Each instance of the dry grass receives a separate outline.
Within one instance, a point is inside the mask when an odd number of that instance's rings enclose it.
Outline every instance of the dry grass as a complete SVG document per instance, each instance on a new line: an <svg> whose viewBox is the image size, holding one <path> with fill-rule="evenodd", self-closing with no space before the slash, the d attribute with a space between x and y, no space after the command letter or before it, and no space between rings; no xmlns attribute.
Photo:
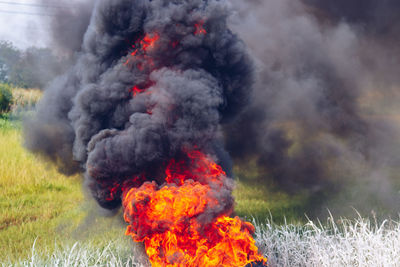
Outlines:
<svg viewBox="0 0 400 267"><path fill-rule="evenodd" d="M89 243L76 243L72 245L63 245L57 246L57 249L45 256L37 253L34 245L32 249L32 254L28 259L15 263L4 263L3 266L19 266L23 267L40 266L50 266L65 267L74 266L87 267L91 266L114 267L146 267L150 265L142 249L127 242L125 240L117 239L117 240L105 242L100 245L96 245Z"/></svg>
<svg viewBox="0 0 400 267"><path fill-rule="evenodd" d="M29 110L33 108L40 99L43 93L41 90L37 89L29 89L17 88L13 88L12 91L13 96L13 100L12 113L17 114L23 111Z"/></svg>
<svg viewBox="0 0 400 267"><path fill-rule="evenodd" d="M331 217L323 224L310 221L306 224L288 224L278 225L269 220L264 223L255 223L256 227L255 239L261 251L268 259L268 267L322 267L353 266L357 267L372 266L392 267L400 266L400 223L392 221L386 221L380 224L361 217L355 220L342 219L335 222ZM57 246L56 250L45 255L38 253L34 245L31 256L24 260L13 264L17 266L120 266L149 266L144 253L140 246L134 246L125 239L115 238L111 242L104 239L102 243L81 242L70 245Z"/></svg>
<svg viewBox="0 0 400 267"><path fill-rule="evenodd" d="M261 250L268 258L270 267L299 267L308 266L317 267L324 266L328 267L345 266L353 266L357 267L372 266L392 267L400 266L400 223L393 221L385 221L379 225L374 219L373 221L360 217L354 220L341 219L336 221L331 216L325 224L310 221L304 225L295 225L291 224L277 225L268 221L266 223L256 224L256 239L258 246Z"/></svg>

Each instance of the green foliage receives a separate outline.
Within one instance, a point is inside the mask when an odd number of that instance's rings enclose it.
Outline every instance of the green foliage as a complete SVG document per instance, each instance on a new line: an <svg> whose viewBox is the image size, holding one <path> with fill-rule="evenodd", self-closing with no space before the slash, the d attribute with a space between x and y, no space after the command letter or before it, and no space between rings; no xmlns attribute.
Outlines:
<svg viewBox="0 0 400 267"><path fill-rule="evenodd" d="M0 84L0 114L1 114L9 112L13 103L13 97L12 93L11 88L9 85L5 84Z"/></svg>
<svg viewBox="0 0 400 267"><path fill-rule="evenodd" d="M8 118L8 115L0 114L0 133L3 132L13 129L13 125Z"/></svg>
<svg viewBox="0 0 400 267"><path fill-rule="evenodd" d="M9 42L7 41L0 41L0 82L8 82L9 80L9 76L11 72L13 67L18 61L20 57L20 51Z"/></svg>
<svg viewBox="0 0 400 267"><path fill-rule="evenodd" d="M9 74L9 82L17 86L25 88L44 88L48 82L52 80L56 76L63 72L65 67L59 58L55 57L51 50L46 48L37 48L33 47L28 49L22 53L19 59L13 66Z"/></svg>

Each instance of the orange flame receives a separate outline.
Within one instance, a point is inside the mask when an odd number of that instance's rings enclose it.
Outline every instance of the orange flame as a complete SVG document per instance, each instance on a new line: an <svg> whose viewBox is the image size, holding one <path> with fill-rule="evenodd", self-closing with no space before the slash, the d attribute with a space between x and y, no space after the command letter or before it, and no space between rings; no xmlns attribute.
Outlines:
<svg viewBox="0 0 400 267"><path fill-rule="evenodd" d="M152 266L196 267L201 266L245 266L250 263L257 262L266 263L267 259L259 254L252 235L255 230L253 225L243 221L239 217L231 218L232 208L229 188L224 188L228 183L226 174L221 167L199 150L187 151L185 159L171 159L165 169L165 183L162 187L154 183L147 182L139 186L142 182L149 179L143 174L122 185L114 185L109 190L109 200L112 200L123 191L124 220L129 224L125 233L136 242L143 242L148 256ZM160 37L158 33L147 34L140 40L136 41L130 56L137 68L141 71L146 71L156 69L156 61L151 57L151 53ZM136 85L129 90L134 98L139 94L150 93L147 89L151 84L145 85ZM194 35L203 35L208 33L204 28L204 20L195 25ZM172 41L171 45L174 49L179 45L179 41ZM152 115L152 107L147 107L147 113ZM228 192L225 196L219 191Z"/></svg>
<svg viewBox="0 0 400 267"><path fill-rule="evenodd" d="M124 65L128 65L131 59L136 59L145 61L149 66L154 65L154 63L151 58L147 56L147 53L151 51L156 46L156 42L160 39L160 37L158 33L152 33L150 34L145 34L145 36L140 40L136 41L135 45L131 45L134 50L130 53L130 58L128 58L124 64ZM140 70L143 70L143 63L139 62L137 66Z"/></svg>
<svg viewBox="0 0 400 267"><path fill-rule="evenodd" d="M146 89L143 89L139 88L136 84L135 86L131 88L129 92L132 93L133 97L136 97L136 95L142 93L146 91Z"/></svg>
<svg viewBox="0 0 400 267"><path fill-rule="evenodd" d="M155 44L160 38L159 34L157 33L153 33L155 34L146 34L144 38L140 41L141 46L143 51L147 51L149 49L154 48Z"/></svg>
<svg viewBox="0 0 400 267"><path fill-rule="evenodd" d="M203 179L202 183L210 181L220 182L220 176L226 176L226 174L221 167L203 154L199 151L194 150L187 153L188 159L189 157L189 162L181 161L176 161L175 159L171 159L167 167L166 172L166 183L174 183L178 185L183 185L184 181L189 179L198 180ZM204 181L205 177L206 181Z"/></svg>
<svg viewBox="0 0 400 267"><path fill-rule="evenodd" d="M211 215L207 213L215 207L222 206L223 199L219 199L215 188L223 185L226 176L221 167L199 151L188 152L188 162L171 160L166 171L166 184L160 188L156 183L145 183L139 188L132 188L123 195L124 219L129 223L126 234L131 236L135 242L144 242L146 251L153 266L244 266L253 262L266 262L265 258L258 254L258 250L252 237L255 229L253 225L243 221L237 217L233 218L228 217L229 214Z"/></svg>

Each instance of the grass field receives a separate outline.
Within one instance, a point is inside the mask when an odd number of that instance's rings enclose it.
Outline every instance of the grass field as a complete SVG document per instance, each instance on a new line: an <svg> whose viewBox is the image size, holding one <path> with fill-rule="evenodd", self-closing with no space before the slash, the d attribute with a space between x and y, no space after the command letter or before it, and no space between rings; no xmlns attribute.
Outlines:
<svg viewBox="0 0 400 267"><path fill-rule="evenodd" d="M36 156L31 154L23 148L20 121L11 121L4 117L0 121L0 248L0 261L14 261L18 259L28 257L31 253L31 247L35 241L36 252L51 252L57 243L72 244L77 241L104 244L103 240L109 240L123 237L125 226L120 213L110 217L104 217L91 199L85 199L80 176L66 177L58 173L55 167ZM281 192L275 192L271 186L252 186L250 182L238 182L234 194L237 202L236 213L242 217L264 219L272 214L277 221L282 221L285 215L294 220L300 216L296 211L300 201Z"/></svg>
<svg viewBox="0 0 400 267"><path fill-rule="evenodd" d="M67 178L59 174L55 168L43 162L23 149L19 124L12 124L1 118L0 123L0 190L1 194L0 201L0 252L0 258L10 257L11 259L21 256L26 256L35 238L39 246L53 240L60 235L62 225L73 223L78 215L76 207L83 198L78 177Z"/></svg>
<svg viewBox="0 0 400 267"><path fill-rule="evenodd" d="M123 221L121 212L114 214L105 214L85 193L80 176L69 177L59 174L55 167L24 149L19 111L32 106L40 96L40 92L27 92L15 91L23 108L16 107L16 111L10 116L0 116L0 266L148 266L140 245L133 245L129 237L124 236L126 226ZM306 194L290 195L279 190L274 184L260 184L255 179L258 175L253 167L237 165L234 170L237 180L234 195L236 202L236 214L249 220L254 220L256 227L256 241L261 250L269 259L269 266L399 266L400 258L400 225L392 220L379 224L363 219L352 221L332 219L327 223L317 225L307 220L303 213L308 201Z"/></svg>

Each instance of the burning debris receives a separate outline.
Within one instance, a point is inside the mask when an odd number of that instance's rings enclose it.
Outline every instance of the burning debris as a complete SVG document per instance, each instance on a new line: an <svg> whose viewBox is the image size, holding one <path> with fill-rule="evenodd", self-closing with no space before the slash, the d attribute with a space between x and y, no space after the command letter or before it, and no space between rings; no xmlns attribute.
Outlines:
<svg viewBox="0 0 400 267"><path fill-rule="evenodd" d="M236 115L246 103L252 83L252 64L243 44L228 28L226 22L229 12L227 1L169 0L140 1L136 0L101 0L96 3L77 61L68 73L54 81L47 90L34 119L27 123L30 129L27 144L32 151L41 153L55 161L67 172L84 171L86 182L93 196L101 206L107 209L116 209L123 203L125 219L129 224L126 233L138 242L144 242L147 253L153 266L243 266L255 262L266 263L266 259L259 254L252 237L254 226L237 218L231 218L233 211L232 180L227 177L230 165L221 144L221 124Z"/></svg>

